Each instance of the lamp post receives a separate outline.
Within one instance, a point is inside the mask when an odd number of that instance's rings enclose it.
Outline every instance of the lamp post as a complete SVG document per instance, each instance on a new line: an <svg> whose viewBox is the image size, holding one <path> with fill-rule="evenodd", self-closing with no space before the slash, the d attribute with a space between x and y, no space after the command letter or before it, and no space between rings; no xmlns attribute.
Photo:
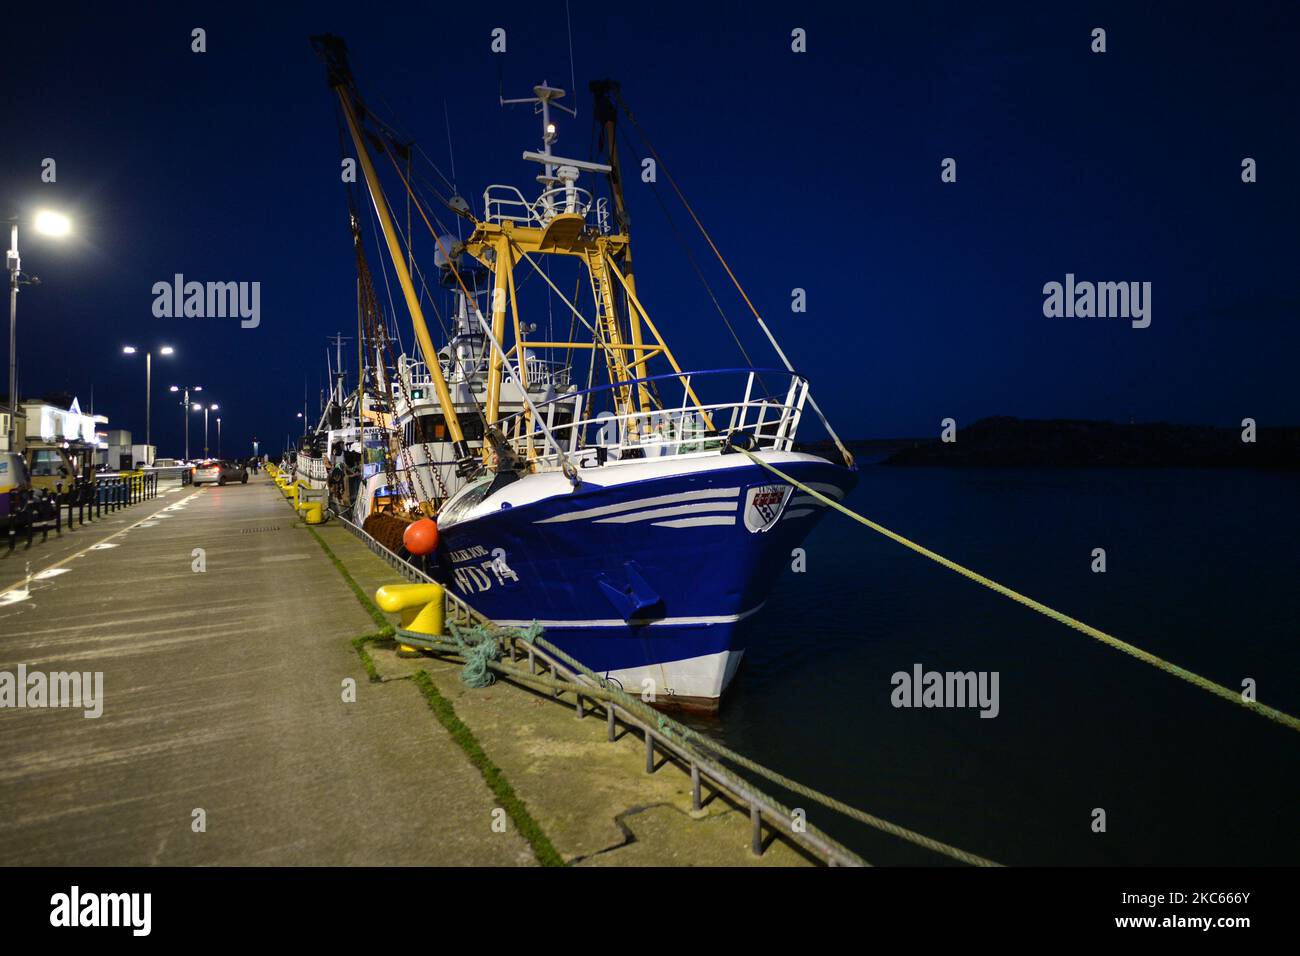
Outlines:
<svg viewBox="0 0 1300 956"><path fill-rule="evenodd" d="M151 372L152 350L147 350L146 355L146 445L152 445L151 436ZM174 355L174 349L169 346L163 346L159 348L159 355ZM138 351L134 346L128 345L123 347L123 353L129 355L134 354Z"/></svg>
<svg viewBox="0 0 1300 956"><path fill-rule="evenodd" d="M221 422L222 420L220 416L216 417L218 445L218 459L222 458L221 451L222 446L221 439Z"/></svg>
<svg viewBox="0 0 1300 956"><path fill-rule="evenodd" d="M16 343L16 321L17 297L20 284L30 284L37 281L34 277L22 278L18 241L18 218L7 219L11 226L11 239L6 258L10 279L9 394L10 412L8 434L8 446L11 451L16 449L16 420L18 412ZM70 222L66 217L54 212L43 211L36 214L33 224L37 232L54 237L67 236L71 229Z"/></svg>
<svg viewBox="0 0 1300 956"><path fill-rule="evenodd" d="M209 458L209 450L208 441L209 429L208 425L209 421L209 411L214 411L219 409L219 405L214 404L202 406L204 414L204 459ZM197 404L195 407L196 411L199 407Z"/></svg>
<svg viewBox="0 0 1300 956"><path fill-rule="evenodd" d="M169 388L172 393L183 393L181 404L184 409L185 457L186 462L190 462L189 431L189 415L191 410L190 391L198 392L202 391L202 386L178 386L174 385ZM193 410L198 410L197 404Z"/></svg>

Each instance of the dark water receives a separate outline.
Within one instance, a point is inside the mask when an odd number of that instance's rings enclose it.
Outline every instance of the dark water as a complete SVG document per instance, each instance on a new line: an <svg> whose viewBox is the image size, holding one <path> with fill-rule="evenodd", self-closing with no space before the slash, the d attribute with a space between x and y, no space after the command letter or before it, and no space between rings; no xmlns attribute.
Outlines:
<svg viewBox="0 0 1300 956"><path fill-rule="evenodd" d="M1006 864L1300 864L1300 735L1122 654L993 593L834 513L810 536L806 574L786 573L766 607L731 697L708 729L742 752L872 813ZM1300 475L1236 470L1052 470L896 469L868 464L847 505L961 563L1104 630L1234 689L1253 677L1261 701L1300 715L1300 517L1296 510ZM999 671L1000 715L982 720L976 710L894 708L890 677L917 664L938 671ZM792 799L817 824L879 864L937 864L944 859L837 818L800 798ZM1091 551L1106 548L1108 572L1091 572ZM1107 833L1091 832L1093 808L1106 810Z"/></svg>

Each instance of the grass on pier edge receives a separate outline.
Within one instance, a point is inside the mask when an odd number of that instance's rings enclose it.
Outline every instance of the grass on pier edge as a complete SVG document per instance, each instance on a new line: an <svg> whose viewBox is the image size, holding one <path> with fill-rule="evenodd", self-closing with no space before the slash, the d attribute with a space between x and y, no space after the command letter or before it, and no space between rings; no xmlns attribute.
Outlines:
<svg viewBox="0 0 1300 956"><path fill-rule="evenodd" d="M451 702L437 690L427 672L419 669L412 677L434 715L461 748L487 784L532 850L539 863L544 866L562 867L566 864L539 824L535 821L502 772L490 759L470 729L457 715ZM380 677L367 646L374 641L391 638L395 632L383 613L358 584L342 562L314 528L308 529L367 612L380 627L378 632L361 636L352 641L371 682L378 682Z"/></svg>

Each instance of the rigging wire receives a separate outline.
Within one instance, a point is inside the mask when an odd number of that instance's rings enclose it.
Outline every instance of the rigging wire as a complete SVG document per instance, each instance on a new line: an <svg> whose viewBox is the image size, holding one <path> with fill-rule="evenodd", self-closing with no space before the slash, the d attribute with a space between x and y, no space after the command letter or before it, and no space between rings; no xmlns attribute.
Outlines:
<svg viewBox="0 0 1300 956"><path fill-rule="evenodd" d="M651 182L651 191L668 224L673 235L731 335L747 365L753 368L754 364L736 330L731 322L712 287L671 214L655 183ZM634 150L639 162L643 159L642 153Z"/></svg>
<svg viewBox="0 0 1300 956"><path fill-rule="evenodd" d="M549 445L554 448L563 473L576 486L581 480L577 469L543 418L537 413L537 409L522 382L522 356L517 356L517 368L510 365L509 359L503 348L489 332L487 336L488 344L495 350L509 376L520 391L520 396L525 406L524 412L509 416L518 419L524 415L529 423L530 433L529 442L531 447L531 429L535 427L540 429ZM469 298L469 291L454 259L444 245L440 236L429 219L430 213L417 198L416 207L439 249L447 260L449 270L456 280L462 292ZM403 175L389 147L381 139L380 144L409 194L415 194L412 185ZM485 424L485 441L489 440L489 430ZM471 399L477 407L477 401L471 394ZM455 414L454 406L450 411Z"/></svg>
<svg viewBox="0 0 1300 956"><path fill-rule="evenodd" d="M453 194L458 194L458 189L456 183L457 176L455 171L454 150L447 100L444 98L443 104L444 108L444 117L448 143L449 158L451 173L451 181L449 184Z"/></svg>
<svg viewBox="0 0 1300 956"><path fill-rule="evenodd" d="M759 312L691 206L657 151L616 88L614 94L627 117L656 161L657 168L662 170L669 183L747 305L787 370L793 373L794 368ZM853 456L835 431L813 396L809 393L807 400L841 453L847 466L853 467Z"/></svg>
<svg viewBox="0 0 1300 956"><path fill-rule="evenodd" d="M574 100L573 115L576 120L577 116L576 74L573 47L570 7L569 0L565 1L566 22L571 71L571 78L570 91L574 93Z"/></svg>

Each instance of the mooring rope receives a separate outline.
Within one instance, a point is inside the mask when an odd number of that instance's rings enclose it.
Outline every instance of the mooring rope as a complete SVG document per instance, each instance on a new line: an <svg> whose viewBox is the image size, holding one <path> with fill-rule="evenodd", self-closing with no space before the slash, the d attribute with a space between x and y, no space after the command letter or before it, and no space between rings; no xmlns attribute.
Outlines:
<svg viewBox="0 0 1300 956"><path fill-rule="evenodd" d="M1154 654L1069 616L932 551L844 506L838 502L800 482L746 449L733 446L763 468L826 505L915 552L971 580L1054 620L1213 694L1259 714L1300 733L1300 719L1254 700L1248 700L1241 693L1181 667Z"/></svg>
<svg viewBox="0 0 1300 956"><path fill-rule="evenodd" d="M693 745L854 820L918 846L973 866L1000 867L999 863L942 842L856 808L779 773L682 724L631 695L545 639L542 627L536 622L523 630L495 625L459 625L449 621L452 640L396 628L397 639L410 638L421 644L460 654L466 661L460 677L468 686L482 688L491 682L490 671L498 670L521 679L534 679L529 675L516 675L500 663L500 641L513 637L535 645L592 682L599 691L591 696L614 701L626 711L653 725L663 735L677 738L684 744Z"/></svg>
<svg viewBox="0 0 1300 956"><path fill-rule="evenodd" d="M643 719L653 722L664 736L675 736L687 743L692 743L738 766L748 770L790 791L836 811L849 818L918 846L973 866L997 867L1001 864L937 840L856 808L767 767L686 726L626 693L541 636L541 630L535 625L517 635L538 646L613 695L620 706Z"/></svg>
<svg viewBox="0 0 1300 956"><path fill-rule="evenodd" d="M453 622L448 622L448 628L465 661L460 677L463 683L472 688L481 689L494 684L494 678L489 665L501 658L501 645L491 634L479 627L463 627Z"/></svg>

